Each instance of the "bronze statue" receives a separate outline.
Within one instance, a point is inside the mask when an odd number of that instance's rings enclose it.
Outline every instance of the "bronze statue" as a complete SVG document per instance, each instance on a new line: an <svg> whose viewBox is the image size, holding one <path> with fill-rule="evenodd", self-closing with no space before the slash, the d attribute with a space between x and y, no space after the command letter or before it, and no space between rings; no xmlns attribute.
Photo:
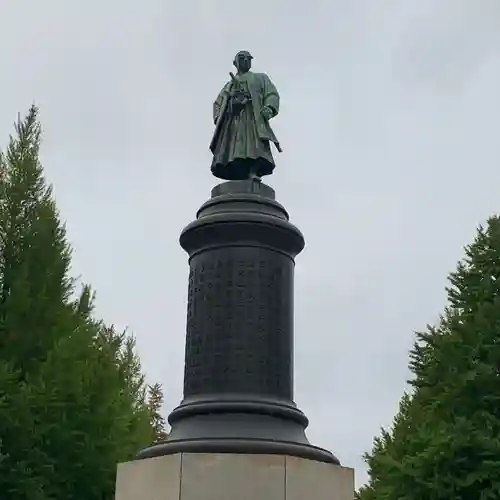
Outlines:
<svg viewBox="0 0 500 500"><path fill-rule="evenodd" d="M213 112L214 116L215 130L210 146L213 156L211 169L214 176L228 180L254 179L259 181L262 176L271 174L275 166L269 143L274 143L278 151L282 152L279 143L269 123L279 112L279 93L267 74L250 72L252 56L248 51L239 51L236 56L233 63L237 70L236 75L230 73L231 79L220 92L214 104Z"/></svg>

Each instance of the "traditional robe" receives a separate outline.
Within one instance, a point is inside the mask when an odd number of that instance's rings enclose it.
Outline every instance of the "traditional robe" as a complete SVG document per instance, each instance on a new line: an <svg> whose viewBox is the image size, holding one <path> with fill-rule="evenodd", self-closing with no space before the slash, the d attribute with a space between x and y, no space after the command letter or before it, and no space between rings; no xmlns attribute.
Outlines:
<svg viewBox="0 0 500 500"><path fill-rule="evenodd" d="M211 169L214 175L223 179L248 179L250 169L258 176L271 174L274 168L274 161L270 147L270 142L274 143L279 150L279 143L268 121L262 114L262 109L267 106L273 111L273 117L279 113L279 95L277 89L266 74L249 72L235 76L242 91L246 91L251 98L247 104L237 113L231 113L230 93L234 85L233 81L228 82L220 92L214 104L214 112L215 131L210 145L210 149L214 155Z"/></svg>

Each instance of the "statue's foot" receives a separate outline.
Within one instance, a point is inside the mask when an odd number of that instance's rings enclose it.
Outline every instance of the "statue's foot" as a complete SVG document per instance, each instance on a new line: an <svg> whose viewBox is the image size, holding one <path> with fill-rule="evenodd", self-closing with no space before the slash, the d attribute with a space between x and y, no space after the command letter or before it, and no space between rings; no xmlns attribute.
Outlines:
<svg viewBox="0 0 500 500"><path fill-rule="evenodd" d="M249 177L250 180L260 183L261 181L261 177L259 177L256 173L252 172L250 172Z"/></svg>

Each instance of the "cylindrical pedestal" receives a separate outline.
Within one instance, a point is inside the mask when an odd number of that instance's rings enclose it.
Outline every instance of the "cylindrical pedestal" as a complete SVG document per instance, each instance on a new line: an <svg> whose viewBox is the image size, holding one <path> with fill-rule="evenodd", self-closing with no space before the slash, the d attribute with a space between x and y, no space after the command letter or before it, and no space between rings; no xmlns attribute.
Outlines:
<svg viewBox="0 0 500 500"><path fill-rule="evenodd" d="M212 198L199 209L196 220L187 226L181 234L180 243L189 255L190 266L184 384L184 400L168 417L172 428L168 441L141 450L139 459L182 452L203 453L242 453L290 455L338 464L337 458L328 451L311 445L304 434L309 421L293 402L293 288L294 258L304 248L304 239L300 231L289 222L287 212L275 199L274 189L264 184L249 180L225 182L212 189Z"/></svg>

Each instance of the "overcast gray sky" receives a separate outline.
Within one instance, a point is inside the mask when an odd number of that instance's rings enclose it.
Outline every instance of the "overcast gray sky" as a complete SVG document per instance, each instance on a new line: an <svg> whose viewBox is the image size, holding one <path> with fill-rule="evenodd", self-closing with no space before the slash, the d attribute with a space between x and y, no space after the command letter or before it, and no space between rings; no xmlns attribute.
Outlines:
<svg viewBox="0 0 500 500"><path fill-rule="evenodd" d="M252 51L255 71L268 72L282 94L282 111L273 126L286 153L278 156L276 174L267 180L306 236L307 247L297 260L296 289L296 401L312 421L308 434L313 443L332 449L345 465L356 467L358 485L366 480L361 454L370 448L379 427L390 424L404 387L413 332L434 321L443 307L445 279L476 232L476 225L500 208L500 2L496 0L255 0L248 2L229 0L85 0L0 0L1 91L0 96L0 141L6 143L17 113L25 113L34 100L40 107L45 133L43 159L74 248L74 270L97 289L99 315L121 327L127 326L136 334L143 365L151 380L164 383L167 412L181 400L188 262L178 244L179 232L192 218L216 181L209 172L212 101L227 78L233 56L240 48Z"/></svg>

